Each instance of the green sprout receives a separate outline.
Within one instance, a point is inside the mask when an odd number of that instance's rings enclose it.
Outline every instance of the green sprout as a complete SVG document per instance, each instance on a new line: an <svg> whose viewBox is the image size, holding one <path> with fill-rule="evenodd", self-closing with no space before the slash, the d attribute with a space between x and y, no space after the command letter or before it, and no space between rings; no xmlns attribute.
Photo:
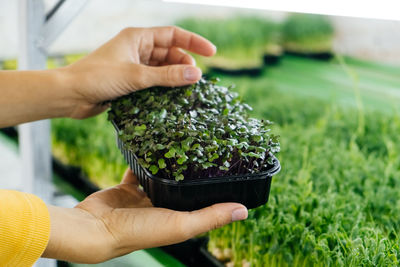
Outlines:
<svg viewBox="0 0 400 267"><path fill-rule="evenodd" d="M252 107L240 101L237 93L231 92L229 88L217 85L215 81L208 81L203 79L192 85L174 88L155 87L133 93L118 99L112 102L112 108L109 113L109 120L113 120L120 127L119 136L123 141L125 146L138 156L140 164L153 174L164 178L177 180L245 174L262 172L271 167L273 154L279 152L280 148L278 137L270 133L269 127L271 122L248 117L248 112Z"/></svg>

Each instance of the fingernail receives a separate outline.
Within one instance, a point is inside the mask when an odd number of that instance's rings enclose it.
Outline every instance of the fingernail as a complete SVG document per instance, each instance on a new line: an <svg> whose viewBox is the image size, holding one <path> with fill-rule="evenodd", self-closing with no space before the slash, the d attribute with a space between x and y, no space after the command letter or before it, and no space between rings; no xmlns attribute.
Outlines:
<svg viewBox="0 0 400 267"><path fill-rule="evenodd" d="M184 70L184 79L188 81L195 81L199 79L199 70L197 68L193 67L186 67Z"/></svg>
<svg viewBox="0 0 400 267"><path fill-rule="evenodd" d="M241 220L245 220L247 218L248 214L248 210L245 208L237 208L239 209L235 209L232 213L232 222Z"/></svg>

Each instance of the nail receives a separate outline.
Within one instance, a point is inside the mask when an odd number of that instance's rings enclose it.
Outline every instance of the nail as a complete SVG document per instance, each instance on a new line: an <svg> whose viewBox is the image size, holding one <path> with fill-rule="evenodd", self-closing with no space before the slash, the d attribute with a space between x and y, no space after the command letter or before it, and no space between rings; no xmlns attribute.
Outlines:
<svg viewBox="0 0 400 267"><path fill-rule="evenodd" d="M241 220L245 220L247 218L248 214L248 210L245 208L237 208L239 209L235 209L232 213L232 222Z"/></svg>
<svg viewBox="0 0 400 267"><path fill-rule="evenodd" d="M200 75L199 74L199 70L195 67L186 67L184 70L184 79L188 81L194 81L198 80Z"/></svg>

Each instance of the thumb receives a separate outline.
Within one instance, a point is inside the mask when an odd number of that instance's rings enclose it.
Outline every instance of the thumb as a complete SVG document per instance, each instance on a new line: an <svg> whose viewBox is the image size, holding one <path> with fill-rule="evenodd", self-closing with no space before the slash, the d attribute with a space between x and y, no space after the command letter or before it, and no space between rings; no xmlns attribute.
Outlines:
<svg viewBox="0 0 400 267"><path fill-rule="evenodd" d="M189 237L192 237L205 232L222 227L223 226L232 222L243 220L247 219L248 214L248 210L244 205L237 203L219 203L205 208L187 213L181 213L182 218L180 219L181 225L181 231L186 232Z"/></svg>
<svg viewBox="0 0 400 267"><path fill-rule="evenodd" d="M161 225L162 233L159 233L157 241L162 243L163 245L181 242L198 235L223 226L232 222L246 219L248 215L247 208L241 204L237 203L219 203L202 209L190 212L181 212L163 209L161 209L169 215L164 214L157 222Z"/></svg>
<svg viewBox="0 0 400 267"><path fill-rule="evenodd" d="M142 80L141 87L144 88L155 86L166 86L171 87L187 85L192 84L196 82L200 79L202 75L202 71L198 68L194 66L190 65L171 65L152 67L154 66L141 65L142 69L140 73L142 76L140 80Z"/></svg>

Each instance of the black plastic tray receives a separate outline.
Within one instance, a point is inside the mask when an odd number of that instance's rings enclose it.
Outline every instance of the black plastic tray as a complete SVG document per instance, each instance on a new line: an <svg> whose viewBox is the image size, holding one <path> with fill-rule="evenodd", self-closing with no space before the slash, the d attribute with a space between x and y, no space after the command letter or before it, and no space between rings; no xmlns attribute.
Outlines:
<svg viewBox="0 0 400 267"><path fill-rule="evenodd" d="M207 249L208 237L204 237L193 238L183 242L166 246L159 247L164 251L172 256L181 262L188 267L205 267L203 266L212 267L224 267L225 265L212 255Z"/></svg>
<svg viewBox="0 0 400 267"><path fill-rule="evenodd" d="M262 75L263 65L259 65L261 66L252 67L248 67L236 68L232 69L214 66L210 66L209 68L209 72L212 73L222 74L234 76L247 76L256 77Z"/></svg>
<svg viewBox="0 0 400 267"><path fill-rule="evenodd" d="M281 60L282 56L282 54L278 55L270 54L265 54L264 53L263 58L264 65L269 66L275 66L279 64Z"/></svg>
<svg viewBox="0 0 400 267"><path fill-rule="evenodd" d="M332 59L334 57L333 53L329 51L321 52L317 52L311 53L301 52L286 50L285 53L286 55L290 55L300 57L318 60L324 61L328 61Z"/></svg>
<svg viewBox="0 0 400 267"><path fill-rule="evenodd" d="M123 141L119 138L117 133L117 142L118 146L131 169L137 177L141 185L155 207L160 207L183 211L189 211L203 208L216 203L229 202L237 202L243 204L249 209L265 204L268 200L270 189L272 176L278 173L281 168L279 160L274 157L273 164L269 170L261 173L236 176L213 177L201 178L194 180L187 180L177 181L158 177L153 175L139 164L137 156L131 151L125 147ZM113 124L117 132L120 131L114 121Z"/></svg>

